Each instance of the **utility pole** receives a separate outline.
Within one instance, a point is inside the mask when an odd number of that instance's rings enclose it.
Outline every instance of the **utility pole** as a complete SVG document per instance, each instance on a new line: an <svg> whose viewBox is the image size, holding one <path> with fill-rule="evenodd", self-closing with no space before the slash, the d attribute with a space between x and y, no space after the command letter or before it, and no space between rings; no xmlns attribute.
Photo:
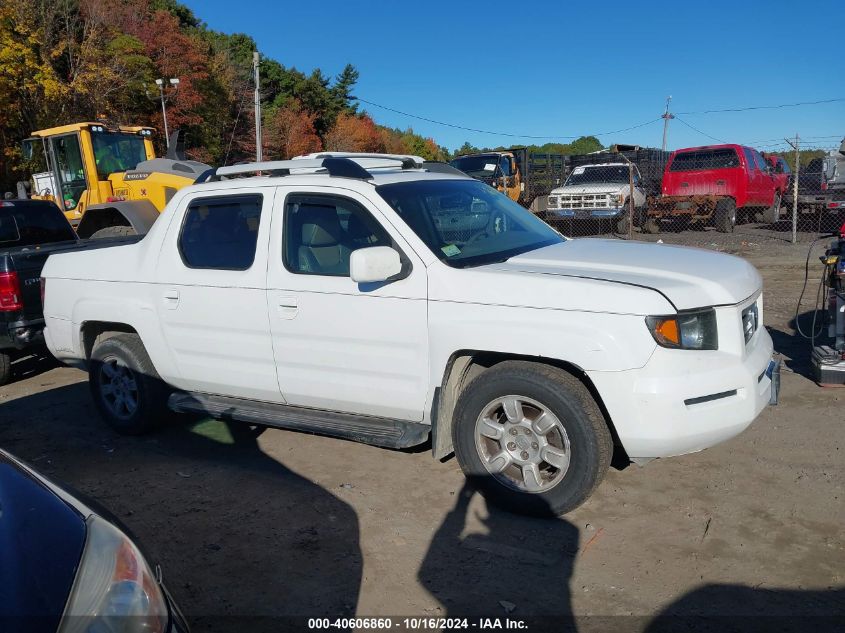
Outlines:
<svg viewBox="0 0 845 633"><path fill-rule="evenodd" d="M256 153L256 161L260 163L263 159L262 142L261 119L260 87L259 68L259 54L256 50L253 54L253 63L255 90L254 95L255 129Z"/></svg>
<svg viewBox="0 0 845 633"><path fill-rule="evenodd" d="M160 93L160 99L163 117L163 122L167 149L169 149L169 134L166 110L166 103L168 99L165 95L164 88L165 80L161 78L154 80L159 89ZM168 81L171 86L175 89L171 96L175 95L180 82L179 78L170 78Z"/></svg>
<svg viewBox="0 0 845 633"><path fill-rule="evenodd" d="M800 162L799 148L800 138L797 132L794 140L788 139L784 140L795 149L795 168L793 178L793 204L792 227L792 243L796 243L797 239L797 224L798 198Z"/></svg>
<svg viewBox="0 0 845 633"><path fill-rule="evenodd" d="M664 120L663 138L662 145L662 150L666 152L667 144L668 128L669 120L675 118L674 115L669 112L669 108L672 97L670 94L667 98L665 112L661 116Z"/></svg>

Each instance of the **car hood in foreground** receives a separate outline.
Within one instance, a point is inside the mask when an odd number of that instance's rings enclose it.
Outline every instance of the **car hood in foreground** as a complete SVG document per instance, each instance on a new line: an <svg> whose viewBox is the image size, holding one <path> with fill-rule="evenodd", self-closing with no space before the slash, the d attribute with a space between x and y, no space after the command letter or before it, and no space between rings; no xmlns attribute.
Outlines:
<svg viewBox="0 0 845 633"><path fill-rule="evenodd" d="M757 270L745 260L738 257L701 249L621 240L575 239L528 252L511 258L505 263L493 265L498 269L515 272L567 276L609 281L650 288L662 294L679 310L718 305L736 304L757 293L762 288L762 280Z"/></svg>
<svg viewBox="0 0 845 633"><path fill-rule="evenodd" d="M84 517L0 450L0 630L17 630L21 627L31 632L56 631L65 607L85 543L86 531Z"/></svg>

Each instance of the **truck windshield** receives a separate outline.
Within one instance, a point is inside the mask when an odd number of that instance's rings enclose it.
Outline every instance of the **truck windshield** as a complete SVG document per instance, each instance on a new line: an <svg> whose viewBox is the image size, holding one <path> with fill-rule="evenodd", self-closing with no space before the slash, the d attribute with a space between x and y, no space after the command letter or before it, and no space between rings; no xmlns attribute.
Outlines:
<svg viewBox="0 0 845 633"><path fill-rule="evenodd" d="M480 178L490 177L491 178L495 175L496 169L499 162L499 156L495 155L466 156L457 158L451 161L450 165L462 171L471 177Z"/></svg>
<svg viewBox="0 0 845 633"><path fill-rule="evenodd" d="M109 174L134 169L138 164L146 159L146 154L143 137L128 133L92 132L91 135L99 179L106 179Z"/></svg>
<svg viewBox="0 0 845 633"><path fill-rule="evenodd" d="M629 168L625 165L601 165L592 167L576 167L567 179L564 186L568 186L592 183L629 183Z"/></svg>
<svg viewBox="0 0 845 633"><path fill-rule="evenodd" d="M527 210L485 184L471 180L422 180L377 186L377 191L438 258L450 266L458 268L501 262L522 253L565 241L563 237Z"/></svg>

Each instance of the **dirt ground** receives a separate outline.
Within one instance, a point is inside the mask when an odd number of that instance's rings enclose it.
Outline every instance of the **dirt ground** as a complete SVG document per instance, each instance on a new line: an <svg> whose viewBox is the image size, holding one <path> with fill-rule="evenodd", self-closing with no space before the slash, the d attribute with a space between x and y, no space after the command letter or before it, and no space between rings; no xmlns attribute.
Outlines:
<svg viewBox="0 0 845 633"><path fill-rule="evenodd" d="M786 629L805 630L845 627L845 390L820 388L809 379L809 343L797 337L792 324L809 238L791 246L782 235L738 229L734 235L684 234L682 241L742 255L758 267L765 279L764 319L785 362L780 406L769 408L742 436L698 454L611 470L593 497L582 508L559 520L527 519L488 508L481 498L468 492L456 461L434 462L428 450L394 451L298 433L192 418L146 438L121 437L110 431L96 415L83 373L42 360L20 361L15 382L0 389L0 445L54 478L103 503L137 535L152 560L161 564L167 585L196 630L278 630L307 624L284 616L415 616L478 615L536 620L532 630L563 630L574 615L579 630L672 630L685 627L703 630L694 616L730 616L712 630ZM811 260L811 296L821 271L815 255ZM662 234L650 240L679 241Z"/></svg>

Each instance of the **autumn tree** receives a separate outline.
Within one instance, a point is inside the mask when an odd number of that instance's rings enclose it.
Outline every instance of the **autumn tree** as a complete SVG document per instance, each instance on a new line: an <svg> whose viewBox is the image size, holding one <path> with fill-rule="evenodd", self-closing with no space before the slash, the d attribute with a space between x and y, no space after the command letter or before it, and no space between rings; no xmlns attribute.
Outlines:
<svg viewBox="0 0 845 633"><path fill-rule="evenodd" d="M286 159L296 156L322 150L322 143L315 129L315 115L306 111L300 102L293 100L286 106L276 109L268 119L265 130L265 143L268 157L280 159Z"/></svg>
<svg viewBox="0 0 845 633"><path fill-rule="evenodd" d="M325 149L333 151L368 152L380 152L385 150L381 135L372 119L367 114L355 115L343 112L338 115L335 124L325 136Z"/></svg>

